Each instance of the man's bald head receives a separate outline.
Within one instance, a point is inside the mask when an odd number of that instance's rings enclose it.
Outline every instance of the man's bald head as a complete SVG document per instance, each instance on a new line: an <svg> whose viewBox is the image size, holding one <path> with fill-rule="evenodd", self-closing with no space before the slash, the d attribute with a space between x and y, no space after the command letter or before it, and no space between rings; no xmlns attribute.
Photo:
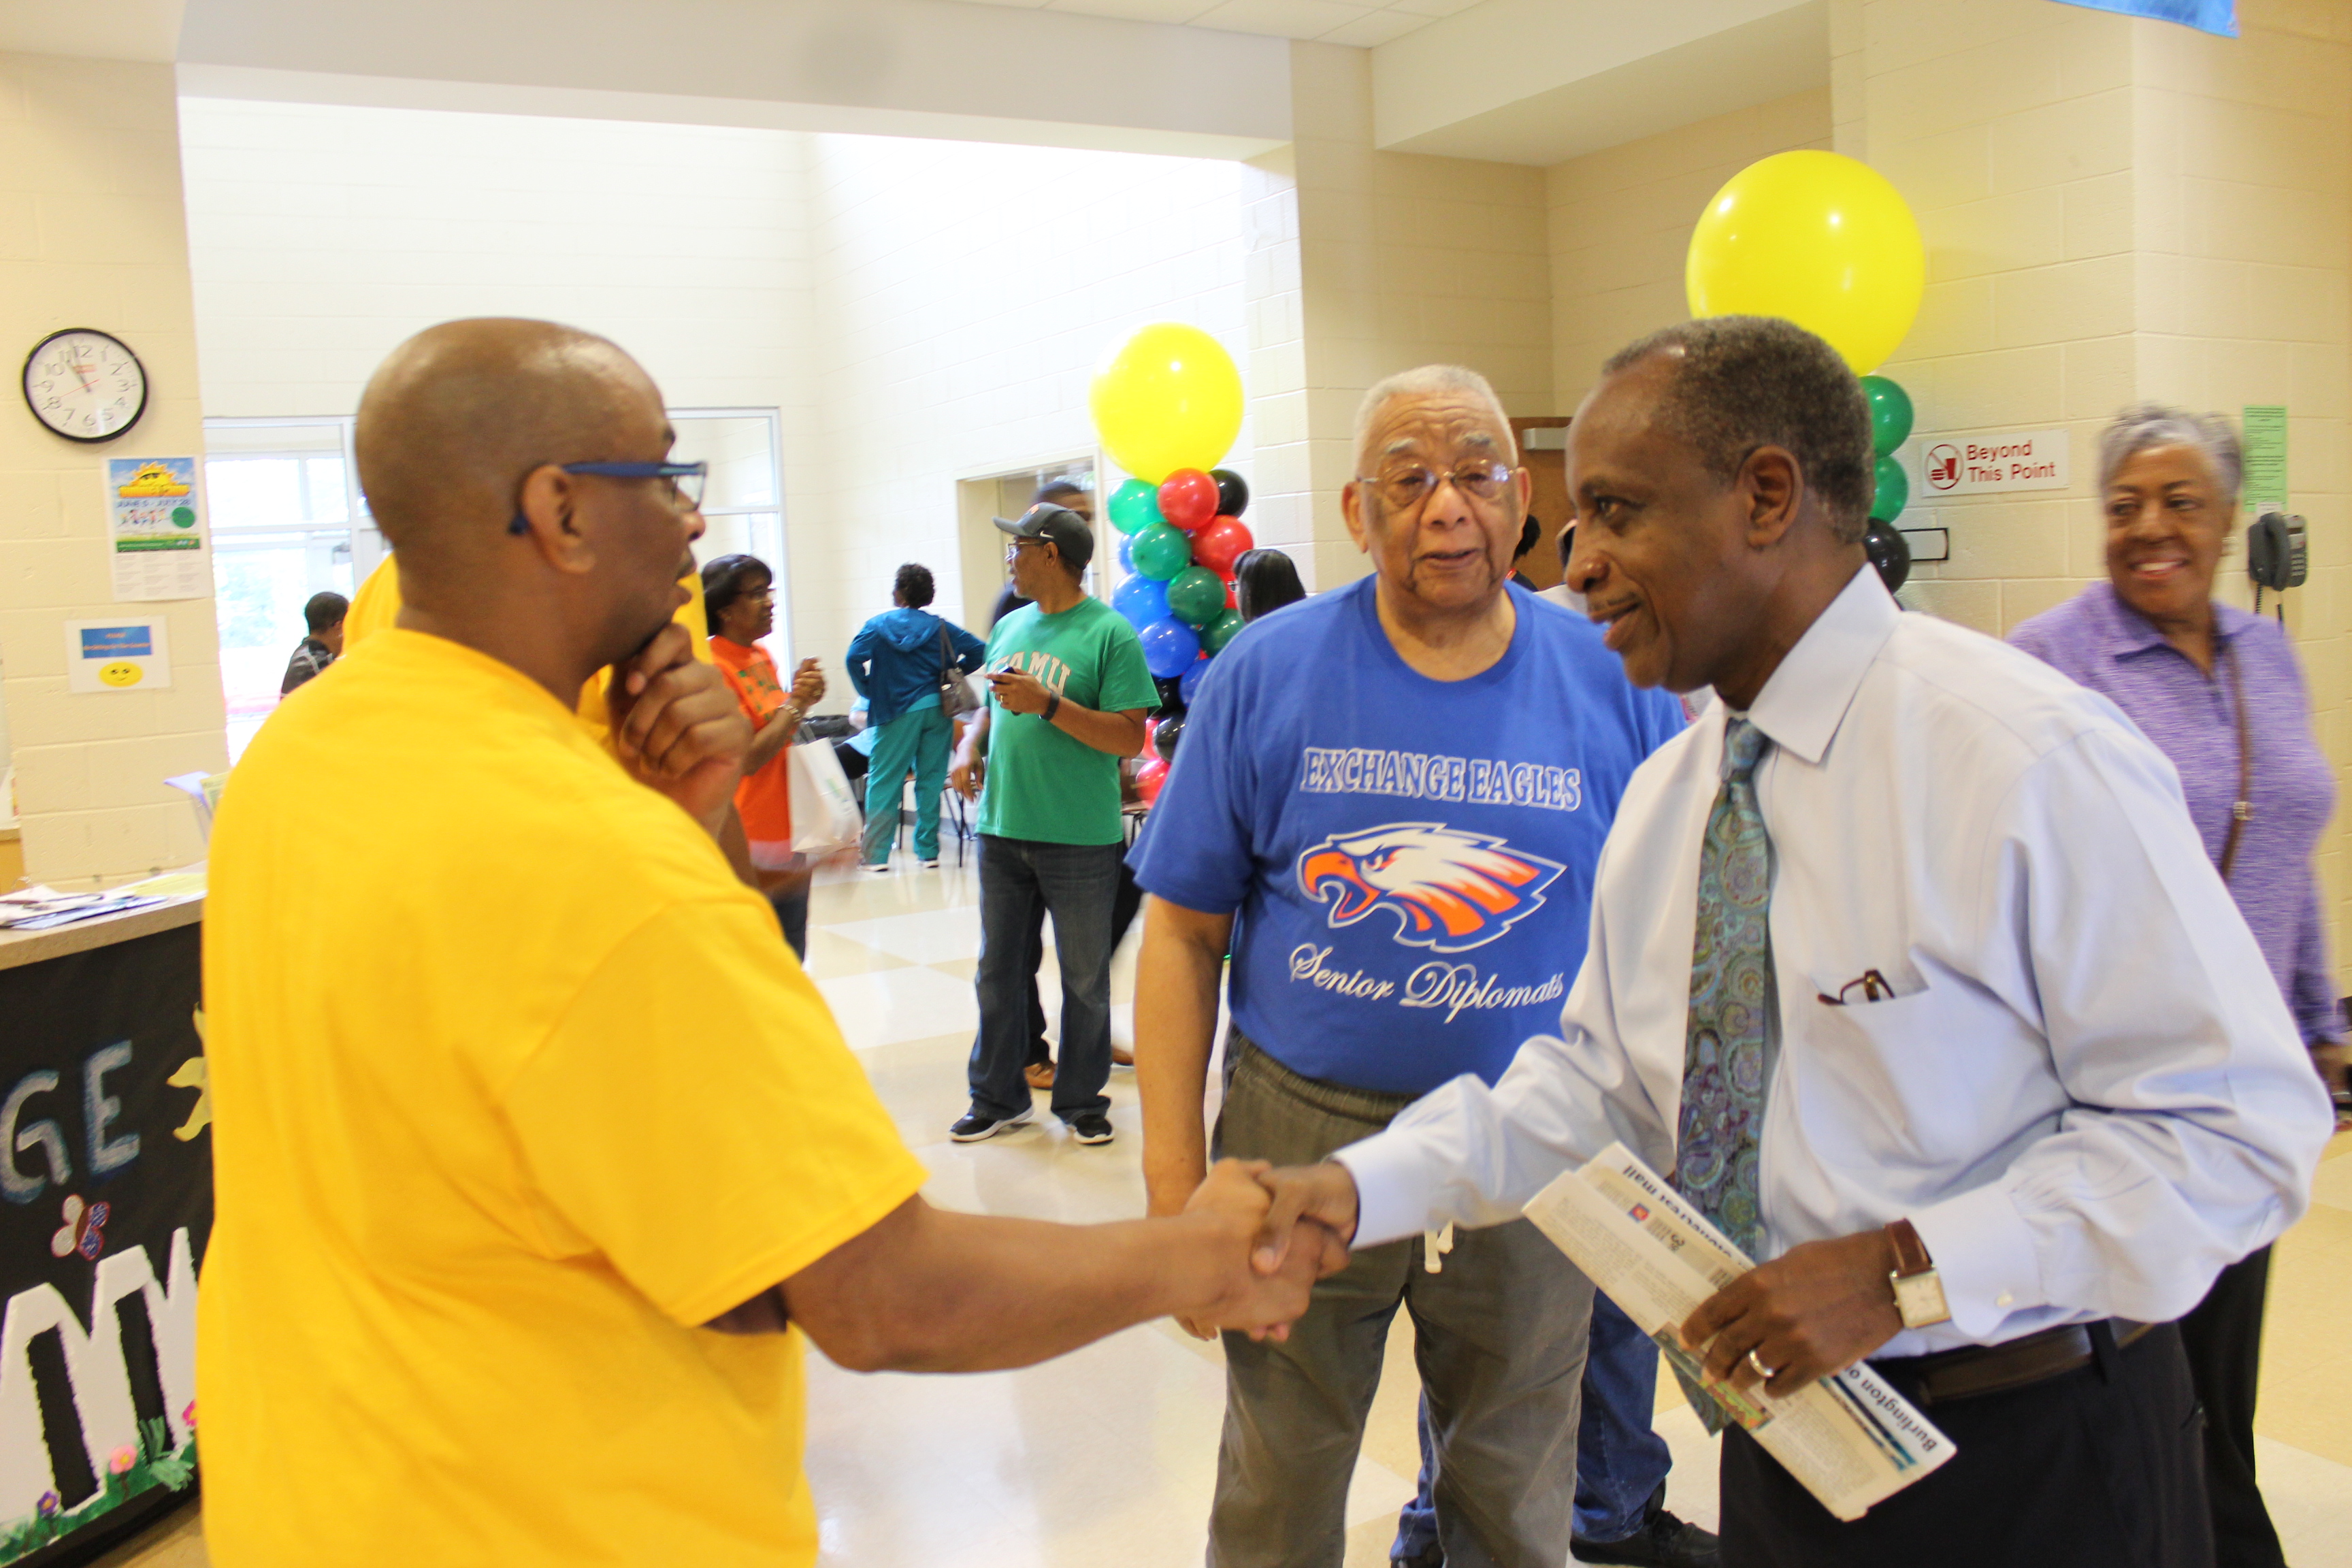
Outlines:
<svg viewBox="0 0 2352 1568"><path fill-rule="evenodd" d="M362 395L356 423L355 447L361 482L376 523L409 562L461 555L493 542L515 512L522 479L538 466L661 456L647 444L667 447L662 404L652 381L630 356L606 339L553 322L488 317L442 323L406 340L377 370Z"/></svg>

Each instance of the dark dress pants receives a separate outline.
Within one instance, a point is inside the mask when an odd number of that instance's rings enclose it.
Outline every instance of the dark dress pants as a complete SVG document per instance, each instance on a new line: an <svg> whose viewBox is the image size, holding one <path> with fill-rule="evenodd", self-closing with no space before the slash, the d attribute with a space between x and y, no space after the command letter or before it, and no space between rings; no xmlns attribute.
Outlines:
<svg viewBox="0 0 2352 1568"><path fill-rule="evenodd" d="M1957 1452L1944 1466L1851 1522L1838 1521L1747 1433L1734 1426L1725 1433L1720 1472L1722 1568L2210 1568L2214 1561L2196 1397L2177 1327L2162 1325L2119 1351L2103 1323L2092 1331L2099 1350L2095 1364L2011 1392L1927 1404L1901 1359L1873 1363L1874 1368L1952 1439Z"/></svg>
<svg viewBox="0 0 2352 1568"><path fill-rule="evenodd" d="M2179 1325L2196 1394L2203 1409L2206 1474L2219 1568L2284 1568L2283 1551L2255 1479L2253 1429L2263 1325L2272 1248L2265 1247L2221 1272L2208 1296Z"/></svg>

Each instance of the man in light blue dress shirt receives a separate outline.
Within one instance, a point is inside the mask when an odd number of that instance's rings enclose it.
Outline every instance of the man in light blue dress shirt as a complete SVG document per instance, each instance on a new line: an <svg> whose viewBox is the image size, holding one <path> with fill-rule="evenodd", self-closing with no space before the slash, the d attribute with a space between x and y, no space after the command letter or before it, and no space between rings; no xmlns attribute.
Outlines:
<svg viewBox="0 0 2352 1568"><path fill-rule="evenodd" d="M2175 1330L2221 1268L2275 1238L2302 1211L2333 1119L2275 987L2243 984L2262 957L2197 840L2171 767L2109 703L1996 641L1895 605L1864 557L1870 451L1860 389L1828 345L1784 321L1721 317L1658 332L1613 357L1571 426L1569 466L1580 531L1570 578L1637 684L1716 690L1721 703L1635 773L1600 862L1588 955L1553 1036L1529 1039L1498 1083L1457 1078L1328 1163L1274 1173L1275 1221L1302 1211L1365 1246L1445 1224L1499 1224L1549 1181L1621 1139L1677 1182L1766 1261L1679 1325L1715 1377L1781 1394L1865 1358L1954 1439L1953 1460L1850 1524L1834 1520L1743 1431L1727 1433L1721 1467L1725 1565L2066 1563L2071 1568L2184 1568L2211 1562L2193 1398ZM1751 941L1737 959L1762 976L1749 1019L1722 1003L1723 943Z"/></svg>

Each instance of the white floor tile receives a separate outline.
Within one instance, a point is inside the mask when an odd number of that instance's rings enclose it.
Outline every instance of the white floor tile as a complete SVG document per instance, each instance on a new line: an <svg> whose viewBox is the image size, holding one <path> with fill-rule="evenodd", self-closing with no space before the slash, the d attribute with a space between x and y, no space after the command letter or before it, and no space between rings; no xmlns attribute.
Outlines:
<svg viewBox="0 0 2352 1568"><path fill-rule="evenodd" d="M2256 1469L2263 1494L2285 1555L2294 1568L2352 1568L2352 1468L2259 1435L2255 1438Z"/></svg>
<svg viewBox="0 0 2352 1568"><path fill-rule="evenodd" d="M978 956L981 931L980 912L976 907L966 906L898 914L833 923L824 928L834 935L862 943L910 963L922 964Z"/></svg>
<svg viewBox="0 0 2352 1568"><path fill-rule="evenodd" d="M851 1047L858 1049L970 1031L977 1026L977 1010L971 984L920 966L820 979L815 982Z"/></svg>

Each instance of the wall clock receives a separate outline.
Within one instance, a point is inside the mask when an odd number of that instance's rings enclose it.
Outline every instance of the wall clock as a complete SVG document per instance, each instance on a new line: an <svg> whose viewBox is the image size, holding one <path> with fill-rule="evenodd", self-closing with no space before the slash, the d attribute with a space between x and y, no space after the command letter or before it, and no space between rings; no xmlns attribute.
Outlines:
<svg viewBox="0 0 2352 1568"><path fill-rule="evenodd" d="M77 442L93 443L112 439L131 428L143 414L148 390L144 368L131 349L108 333L92 329L76 328L55 332L37 345L25 361L21 385L26 404L37 418L56 434Z"/></svg>

